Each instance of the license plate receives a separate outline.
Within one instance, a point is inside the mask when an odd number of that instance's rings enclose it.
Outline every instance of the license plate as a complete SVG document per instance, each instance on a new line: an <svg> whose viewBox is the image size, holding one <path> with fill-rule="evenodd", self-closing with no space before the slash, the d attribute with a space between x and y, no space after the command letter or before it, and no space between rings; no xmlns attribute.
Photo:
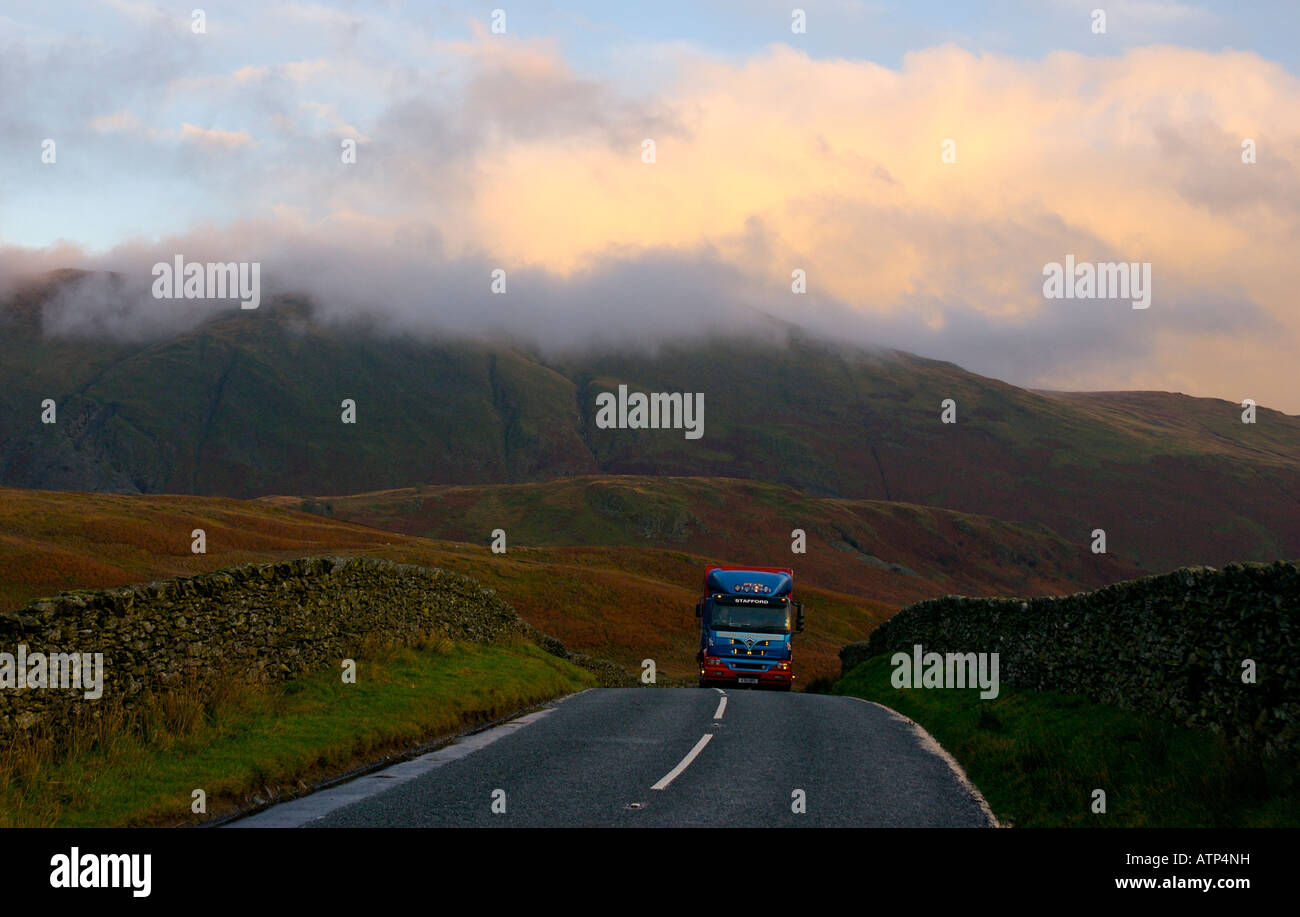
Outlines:
<svg viewBox="0 0 1300 917"><path fill-rule="evenodd" d="M757 684L759 680L758 678L747 678L742 677L738 678L738 684Z"/></svg>

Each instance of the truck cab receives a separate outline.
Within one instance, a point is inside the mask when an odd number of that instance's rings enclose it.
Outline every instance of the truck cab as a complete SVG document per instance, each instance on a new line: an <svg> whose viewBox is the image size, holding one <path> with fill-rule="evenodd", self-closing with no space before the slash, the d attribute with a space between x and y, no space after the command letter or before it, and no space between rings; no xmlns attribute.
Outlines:
<svg viewBox="0 0 1300 917"><path fill-rule="evenodd" d="M696 615L700 622L700 646L698 655L701 687L728 685L762 687L790 690L795 679L791 643L793 634L803 631L803 608L793 597L793 570L788 568L710 566L705 571L703 595L696 606Z"/></svg>

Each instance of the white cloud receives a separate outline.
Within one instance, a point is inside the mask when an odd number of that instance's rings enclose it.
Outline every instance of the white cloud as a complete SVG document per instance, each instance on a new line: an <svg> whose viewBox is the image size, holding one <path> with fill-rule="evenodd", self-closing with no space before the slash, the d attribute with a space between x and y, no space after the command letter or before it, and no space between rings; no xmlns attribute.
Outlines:
<svg viewBox="0 0 1300 917"><path fill-rule="evenodd" d="M228 131L203 128L187 123L183 123L180 132L180 139L185 142L207 147L212 147L226 149L234 149L250 146L253 142L252 136L247 131Z"/></svg>

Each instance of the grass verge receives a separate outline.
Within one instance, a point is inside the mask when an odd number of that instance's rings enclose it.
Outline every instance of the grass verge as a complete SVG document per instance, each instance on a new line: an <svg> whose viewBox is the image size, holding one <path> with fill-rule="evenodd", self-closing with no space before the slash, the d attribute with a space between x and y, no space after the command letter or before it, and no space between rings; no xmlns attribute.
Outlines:
<svg viewBox="0 0 1300 917"><path fill-rule="evenodd" d="M345 685L337 671L325 671L271 686L255 686L231 680L179 687L127 713L111 707L67 736L36 735L0 750L0 826L109 826L194 824L261 800L268 801L375 760L544 700L595 685L595 676L530 644L483 645L435 639L413 647L370 649L357 659L357 683ZM192 790L205 790L207 815L192 814Z"/></svg>
<svg viewBox="0 0 1300 917"><path fill-rule="evenodd" d="M1209 731L1179 727L1135 713L1059 692L1003 690L995 700L980 700L978 690L896 690L889 681L893 670L888 655L880 655L857 666L831 687L830 693L860 697L886 705L919 723L953 755L982 792L1000 821L1018 826L1175 827L1251 827L1300 825L1300 765L1295 756L1273 756L1234 746ZM1092 810L1094 789L1106 792L1106 813L1096 815Z"/></svg>

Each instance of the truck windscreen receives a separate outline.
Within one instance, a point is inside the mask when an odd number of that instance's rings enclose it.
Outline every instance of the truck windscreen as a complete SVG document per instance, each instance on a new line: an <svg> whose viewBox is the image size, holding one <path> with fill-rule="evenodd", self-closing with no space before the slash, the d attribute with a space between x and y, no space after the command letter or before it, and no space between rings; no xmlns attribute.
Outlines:
<svg viewBox="0 0 1300 917"><path fill-rule="evenodd" d="M714 602L711 609L710 625L713 630L723 630L765 633L790 633L790 617L789 604L778 607L767 607L747 605L725 605Z"/></svg>

